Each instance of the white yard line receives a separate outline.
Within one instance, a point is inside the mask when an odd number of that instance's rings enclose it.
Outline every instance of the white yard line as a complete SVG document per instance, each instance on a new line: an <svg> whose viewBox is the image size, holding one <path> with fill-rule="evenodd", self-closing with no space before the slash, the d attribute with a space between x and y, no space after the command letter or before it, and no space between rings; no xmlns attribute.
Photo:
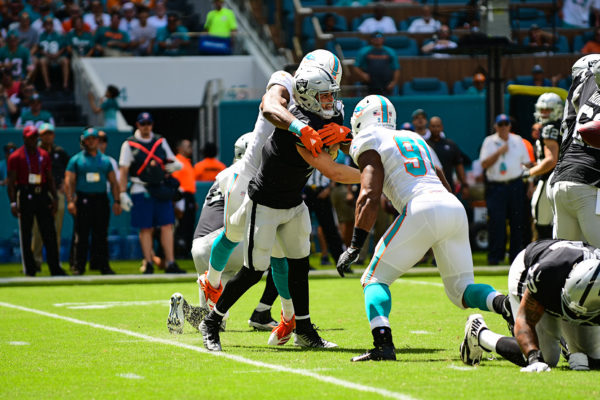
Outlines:
<svg viewBox="0 0 600 400"><path fill-rule="evenodd" d="M355 383L337 378L319 374L311 371L297 368L291 368L280 365L266 363L223 352L211 352L201 347L183 343L177 341L158 338L127 330L109 326L94 323L73 318L4 302L0 302L0 306L13 309L40 315L77 324L139 338L150 342L173 346L213 356L225 358L237 362L254 366L273 370L279 372L285 372L312 378L327 383L362 392L369 392L390 398L404 400L416 400L412 396L375 387Z"/></svg>
<svg viewBox="0 0 600 400"><path fill-rule="evenodd" d="M119 306L132 306L149 305L160 304L169 305L169 300L148 300L146 301L116 301L94 302L74 302L58 303L52 304L56 307L64 307L72 309L83 308L107 308Z"/></svg>

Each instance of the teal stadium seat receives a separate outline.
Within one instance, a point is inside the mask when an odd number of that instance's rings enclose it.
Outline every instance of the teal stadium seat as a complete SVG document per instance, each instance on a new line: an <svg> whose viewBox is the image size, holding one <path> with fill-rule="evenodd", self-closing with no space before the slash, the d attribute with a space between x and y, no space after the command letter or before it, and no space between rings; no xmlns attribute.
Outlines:
<svg viewBox="0 0 600 400"><path fill-rule="evenodd" d="M446 82L442 81L437 78L433 77L427 77L423 78L414 78L411 80L404 83L402 87L403 89L403 95L421 95L425 96L436 95L448 95L449 91Z"/></svg>
<svg viewBox="0 0 600 400"><path fill-rule="evenodd" d="M573 38L573 51L576 53L580 53L582 49L587 42L592 39L594 35L593 31L584 33L578 35Z"/></svg>
<svg viewBox="0 0 600 400"><path fill-rule="evenodd" d="M405 36L391 36L385 38L384 45L391 48L395 51L398 56L417 56L419 53L419 49L416 40L412 38Z"/></svg>
<svg viewBox="0 0 600 400"><path fill-rule="evenodd" d="M453 88L453 94L457 95L466 93L469 87L473 86L473 77L469 76L455 82L454 81Z"/></svg>
<svg viewBox="0 0 600 400"><path fill-rule="evenodd" d="M351 23L351 30L354 31L358 31L358 28L363 21L368 18L373 17L373 14L366 14L359 17L354 18Z"/></svg>
<svg viewBox="0 0 600 400"><path fill-rule="evenodd" d="M532 25L536 25L543 28L548 26L548 22L544 11L538 9L532 8L518 8L511 11L511 25L512 29L529 29Z"/></svg>
<svg viewBox="0 0 600 400"><path fill-rule="evenodd" d="M567 37L563 35L558 35L558 39L555 44L556 48L555 53L571 53ZM525 37L523 40L523 45L527 46L530 42L529 37Z"/></svg>
<svg viewBox="0 0 600 400"><path fill-rule="evenodd" d="M357 55L360 49L361 49L367 45L367 42L361 39L354 37L339 37L333 41L329 41L326 46L327 50L331 51L339 57L343 57L345 59L354 59ZM341 48L342 54L337 51L336 44Z"/></svg>

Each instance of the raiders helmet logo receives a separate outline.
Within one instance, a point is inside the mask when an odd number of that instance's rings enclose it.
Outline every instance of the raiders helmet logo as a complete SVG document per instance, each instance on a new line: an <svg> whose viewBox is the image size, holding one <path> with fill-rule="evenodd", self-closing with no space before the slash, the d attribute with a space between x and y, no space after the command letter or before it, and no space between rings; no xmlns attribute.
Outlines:
<svg viewBox="0 0 600 400"><path fill-rule="evenodd" d="M303 94L305 93L307 89L308 81L304 79L298 79L296 82L296 88L298 92L298 93Z"/></svg>

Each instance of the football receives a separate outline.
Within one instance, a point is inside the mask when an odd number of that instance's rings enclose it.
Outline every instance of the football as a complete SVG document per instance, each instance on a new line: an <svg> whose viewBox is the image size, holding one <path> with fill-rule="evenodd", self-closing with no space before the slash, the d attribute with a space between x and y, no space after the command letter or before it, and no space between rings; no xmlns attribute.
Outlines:
<svg viewBox="0 0 600 400"><path fill-rule="evenodd" d="M578 131L583 141L593 147L600 148L600 121L590 121L581 126Z"/></svg>

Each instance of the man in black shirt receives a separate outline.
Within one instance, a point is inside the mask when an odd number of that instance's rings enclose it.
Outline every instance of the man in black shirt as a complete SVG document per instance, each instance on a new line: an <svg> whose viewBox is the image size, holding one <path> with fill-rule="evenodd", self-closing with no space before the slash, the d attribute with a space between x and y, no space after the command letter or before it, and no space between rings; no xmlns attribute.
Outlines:
<svg viewBox="0 0 600 400"><path fill-rule="evenodd" d="M600 63L596 62L591 68L581 69L574 74L572 83L566 102L566 109L561 129L562 141L558 162L551 181L555 215L554 237L563 239L576 240L583 239L596 247L600 247L600 150L585 143L578 132L579 127L590 121L600 119L600 90L597 85L600 80Z"/></svg>
<svg viewBox="0 0 600 400"><path fill-rule="evenodd" d="M468 187L464 169L462 153L454 141L446 138L443 132L443 125L440 117L434 116L429 120L429 129L431 133L431 137L426 141L435 152L440 160L444 174L453 192L455 192L455 188L453 179L453 175L455 170L462 187Z"/></svg>
<svg viewBox="0 0 600 400"><path fill-rule="evenodd" d="M219 326L228 309L256 282L262 277L264 271L269 267L272 248L276 240L281 244L289 265L288 283L296 316L289 321L283 320L273 332L283 345L291 335L295 323L296 332L295 345L324 348L337 346L320 338L310 320L308 301L308 279L311 225L308 210L302 199L302 190L315 167L330 179L344 183L357 183L361 180L359 171L344 165L335 163L326 151L315 157L303 147L301 140L278 127L264 145L262 162L258 175L249 182L246 204L246 240L244 244L244 268L229 281L213 310L200 324L205 347L213 351L220 351ZM315 66L308 66L298 70L294 78L293 95L296 105L289 110L299 122L318 130L330 122L342 125L341 105L335 99L339 86L328 70ZM337 145L329 151L337 153ZM344 128L336 125L340 131Z"/></svg>
<svg viewBox="0 0 600 400"><path fill-rule="evenodd" d="M479 363L483 351L494 351L510 361L522 367L524 372L536 372L547 371L558 363L561 352L561 337L565 340L570 352L568 359L571 369L586 370L590 368L600 368L600 250L582 242L558 240L542 240L531 244L519 254L511 266L508 283L510 303L515 320L515 337L504 337L489 330L480 314L471 315L465 328L465 338L461 347L461 359L468 364Z"/></svg>

